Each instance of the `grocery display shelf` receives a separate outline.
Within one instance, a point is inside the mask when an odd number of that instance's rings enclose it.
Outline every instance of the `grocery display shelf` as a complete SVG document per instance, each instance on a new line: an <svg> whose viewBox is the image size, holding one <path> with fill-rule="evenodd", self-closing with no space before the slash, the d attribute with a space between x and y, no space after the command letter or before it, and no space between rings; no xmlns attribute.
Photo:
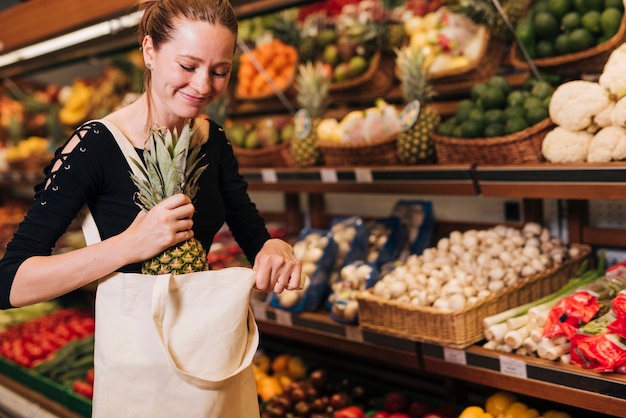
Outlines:
<svg viewBox="0 0 626 418"><path fill-rule="evenodd" d="M557 363L535 358L501 353L485 349L477 345L464 349L450 348L430 343L424 343L404 337L374 332L355 326L339 324L330 319L327 312L314 312L292 313L257 303L254 310L261 333L281 337L315 346L331 347L336 352L365 359L378 360L382 359L390 365L397 366L411 373L427 372L437 376L443 376L514 392L604 414L622 417L626 416L626 376L614 374L602 374L576 366Z"/></svg>
<svg viewBox="0 0 626 418"><path fill-rule="evenodd" d="M475 172L476 178L480 193L485 196L506 197L569 199L594 199L619 200L626 199L626 165L622 162L615 163L555 164L550 163L514 165L477 165Z"/></svg>

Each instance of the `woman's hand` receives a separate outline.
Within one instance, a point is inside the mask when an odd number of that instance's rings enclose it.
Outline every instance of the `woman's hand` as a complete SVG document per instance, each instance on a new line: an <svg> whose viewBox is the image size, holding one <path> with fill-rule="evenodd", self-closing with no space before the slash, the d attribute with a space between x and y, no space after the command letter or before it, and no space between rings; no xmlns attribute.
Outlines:
<svg viewBox="0 0 626 418"><path fill-rule="evenodd" d="M292 246L283 240L277 239L269 239L264 245L257 255L253 267L257 274L255 288L258 290L267 292L272 291L278 294L286 289L293 290L300 288L301 268L301 263L295 258Z"/></svg>
<svg viewBox="0 0 626 418"><path fill-rule="evenodd" d="M147 260L173 245L192 238L194 234L192 230L193 223L192 218L195 209L188 196L181 194L177 194L164 200L147 212L142 210L124 233L129 239L128 250L137 254L133 257L135 262Z"/></svg>

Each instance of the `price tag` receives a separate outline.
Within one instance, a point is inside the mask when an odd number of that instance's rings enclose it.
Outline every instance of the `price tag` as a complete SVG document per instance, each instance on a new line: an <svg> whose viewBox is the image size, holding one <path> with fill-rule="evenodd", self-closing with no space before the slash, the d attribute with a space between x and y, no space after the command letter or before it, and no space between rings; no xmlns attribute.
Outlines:
<svg viewBox="0 0 626 418"><path fill-rule="evenodd" d="M362 342L364 341L363 333L361 328L357 326L345 326L345 334L347 339L351 341Z"/></svg>
<svg viewBox="0 0 626 418"><path fill-rule="evenodd" d="M251 301L251 305L253 312L254 316L256 319L266 321L267 319L267 313L266 304L259 301Z"/></svg>
<svg viewBox="0 0 626 418"><path fill-rule="evenodd" d="M500 368L500 372L503 374L521 378L527 378L527 373L526 364L524 361L507 356L501 355L499 358Z"/></svg>
<svg viewBox="0 0 626 418"><path fill-rule="evenodd" d="M467 364L466 355L465 351L463 350L445 347L443 352L445 361L456 364L465 365Z"/></svg>
<svg viewBox="0 0 626 418"><path fill-rule="evenodd" d="M373 182L373 178L372 173L370 169L358 168L354 170L355 174L355 178L358 183L371 183Z"/></svg>
<svg viewBox="0 0 626 418"><path fill-rule="evenodd" d="M262 181L265 183L277 183L278 180L276 172L274 169L266 168L261 170Z"/></svg>
<svg viewBox="0 0 626 418"><path fill-rule="evenodd" d="M337 183L338 179L336 170L332 169L320 169L320 173L321 179L323 183Z"/></svg>
<svg viewBox="0 0 626 418"><path fill-rule="evenodd" d="M284 326L291 326L293 325L291 312L280 309L277 309L273 312L275 312L276 320L277 323Z"/></svg>

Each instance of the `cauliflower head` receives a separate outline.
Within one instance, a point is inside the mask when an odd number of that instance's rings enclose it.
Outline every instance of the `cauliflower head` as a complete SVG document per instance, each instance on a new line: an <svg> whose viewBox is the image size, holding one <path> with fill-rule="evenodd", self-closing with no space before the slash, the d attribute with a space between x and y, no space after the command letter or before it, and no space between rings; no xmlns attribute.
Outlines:
<svg viewBox="0 0 626 418"><path fill-rule="evenodd" d="M605 88L618 99L626 96L626 43L623 43L611 53L605 64L602 72L598 80L599 84Z"/></svg>
<svg viewBox="0 0 626 418"><path fill-rule="evenodd" d="M614 160L614 150L619 142L626 140L626 129L618 126L610 126L602 129L595 134L591 140L589 146L587 157L587 162L608 162Z"/></svg>
<svg viewBox="0 0 626 418"><path fill-rule="evenodd" d="M615 106L611 112L610 119L611 125L615 126L626 127L626 96L616 102Z"/></svg>
<svg viewBox="0 0 626 418"><path fill-rule="evenodd" d="M542 154L549 162L560 163L583 162L586 160L591 140L594 136L586 131L573 131L560 126L557 126L546 135L542 143Z"/></svg>
<svg viewBox="0 0 626 418"><path fill-rule="evenodd" d="M601 111L593 117L593 124L598 128L604 128L612 125L611 119L611 115L615 107L615 103L612 99L608 106Z"/></svg>
<svg viewBox="0 0 626 418"><path fill-rule="evenodd" d="M574 80L559 85L554 91L549 104L549 114L553 122L557 125L569 130L574 131L584 130L591 124L593 117L606 108L611 102L609 91L603 87L598 83L581 80Z"/></svg>

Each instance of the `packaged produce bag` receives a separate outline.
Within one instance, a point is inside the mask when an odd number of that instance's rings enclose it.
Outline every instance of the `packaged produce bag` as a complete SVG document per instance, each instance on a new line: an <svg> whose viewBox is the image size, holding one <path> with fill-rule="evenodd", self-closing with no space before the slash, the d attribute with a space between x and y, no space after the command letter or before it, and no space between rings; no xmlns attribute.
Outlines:
<svg viewBox="0 0 626 418"><path fill-rule="evenodd" d="M100 280L96 291L95 372L93 407L93 417L115 418L134 417L235 417L246 418L259 416L259 408L252 368L252 359L258 346L259 334L249 303L256 272L243 266L224 269L180 275L153 275L114 273ZM87 213L83 223L83 231L88 245L100 241L98 230L91 214ZM130 143L120 136L119 132L110 127L122 150L128 159Z"/></svg>

